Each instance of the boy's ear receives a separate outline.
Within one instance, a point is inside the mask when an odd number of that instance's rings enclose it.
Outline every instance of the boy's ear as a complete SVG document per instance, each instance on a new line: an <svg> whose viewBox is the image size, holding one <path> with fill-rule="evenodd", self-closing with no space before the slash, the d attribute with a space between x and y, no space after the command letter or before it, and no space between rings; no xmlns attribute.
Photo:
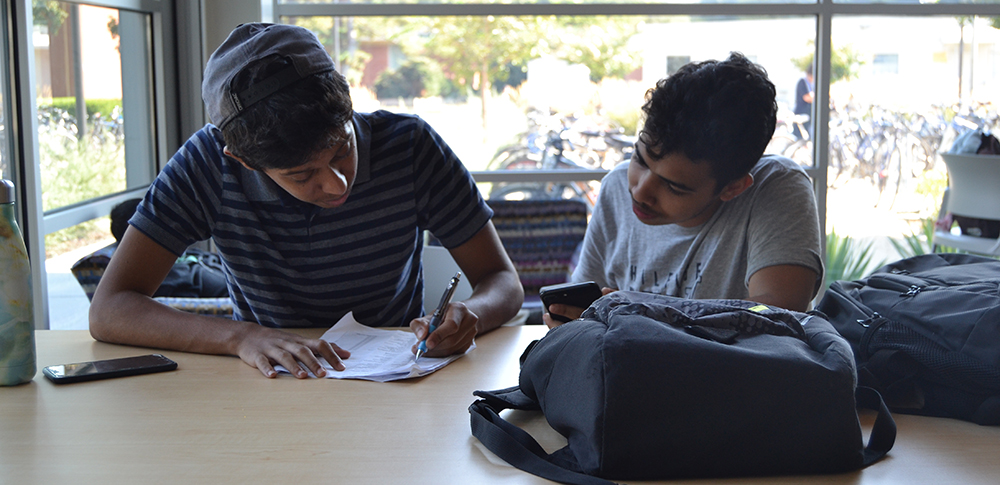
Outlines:
<svg viewBox="0 0 1000 485"><path fill-rule="evenodd" d="M747 173L742 177L726 185L720 193L719 197L723 201L729 201L742 193L752 185L754 181L752 174Z"/></svg>
<svg viewBox="0 0 1000 485"><path fill-rule="evenodd" d="M229 157L237 161L243 165L246 169L253 171L257 170L250 166L246 163L239 157L235 156L228 148L229 147L224 147L224 154Z"/></svg>

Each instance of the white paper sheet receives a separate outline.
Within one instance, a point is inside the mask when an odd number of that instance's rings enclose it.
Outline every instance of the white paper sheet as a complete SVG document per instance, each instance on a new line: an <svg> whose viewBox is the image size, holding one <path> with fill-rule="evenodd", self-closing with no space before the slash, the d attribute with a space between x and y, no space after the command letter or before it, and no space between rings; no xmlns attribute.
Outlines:
<svg viewBox="0 0 1000 485"><path fill-rule="evenodd" d="M442 358L422 357L417 363L411 350L417 339L413 333L405 331L368 327L356 321L350 312L320 337L352 353L350 358L343 360L345 371L336 371L321 357L320 361L328 371L326 378L371 380L381 382L417 377L429 374L441 368L465 354L458 354ZM289 372L283 367L279 365L274 368L281 372ZM475 348L474 342L467 352ZM306 369L311 377L315 376Z"/></svg>

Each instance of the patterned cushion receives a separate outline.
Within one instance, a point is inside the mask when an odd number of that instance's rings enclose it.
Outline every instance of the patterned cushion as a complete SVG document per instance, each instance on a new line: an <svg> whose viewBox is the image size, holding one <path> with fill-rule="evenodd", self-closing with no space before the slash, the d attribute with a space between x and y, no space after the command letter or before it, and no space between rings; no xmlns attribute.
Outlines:
<svg viewBox="0 0 1000 485"><path fill-rule="evenodd" d="M112 244L96 251L78 260L71 268L72 273L82 287L88 298L92 300L93 295L102 276L111 258L116 245Z"/></svg>
<svg viewBox="0 0 1000 485"><path fill-rule="evenodd" d="M208 298L168 297L156 297L155 300L173 308L189 312L208 315L214 315L227 316L232 315L233 311L232 300L228 297Z"/></svg>
<svg viewBox="0 0 1000 485"><path fill-rule="evenodd" d="M588 209L586 203L580 200L537 200L492 200L488 202L494 212L493 222L502 243L518 272L525 291L526 301L537 299L539 287L566 282L571 274L573 258L586 232Z"/></svg>
<svg viewBox="0 0 1000 485"><path fill-rule="evenodd" d="M72 273L83 289L87 296L91 301L101 278L111 258L116 245L112 244L96 251L78 260L71 268ZM181 310L201 314L226 316L233 313L232 301L228 297L216 298L195 298L157 297L156 300L169 306Z"/></svg>

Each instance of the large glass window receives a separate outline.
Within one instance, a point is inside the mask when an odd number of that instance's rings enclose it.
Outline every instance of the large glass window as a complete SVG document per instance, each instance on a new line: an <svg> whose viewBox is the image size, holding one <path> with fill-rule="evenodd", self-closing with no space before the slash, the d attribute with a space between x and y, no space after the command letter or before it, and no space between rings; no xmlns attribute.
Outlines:
<svg viewBox="0 0 1000 485"><path fill-rule="evenodd" d="M13 52L19 85L17 104L18 156L3 156L0 165L15 159L28 196L22 203L26 236L36 273L36 320L41 327L55 322L54 328L85 328L87 297L70 273L70 266L81 256L113 242L106 217L111 208L124 199L141 196L153 178L175 133L177 94L176 69L166 70L174 62L173 1L147 2L107 0L96 6L73 1L45 1L32 1L30 15L15 9L18 27L17 52Z"/></svg>
<svg viewBox="0 0 1000 485"><path fill-rule="evenodd" d="M815 3L814 0L728 0L724 2L718 2L714 0L702 0L698 1L684 0L667 0L656 2L651 2L647 0L624 0L616 3L650 4L657 3L665 4L716 3L743 4L794 3ZM290 5L330 4L347 3L340 0L278 0L274 3ZM432 4L447 4L460 5L467 2L460 0L413 0L405 3ZM551 2L548 0L518 0L498 2L494 0L479 3L531 4L544 4ZM403 3L396 0L363 0L355 3L374 4L394 4ZM583 0L572 3L587 4L603 4L608 2L604 0Z"/></svg>
<svg viewBox="0 0 1000 485"><path fill-rule="evenodd" d="M902 250L876 252L871 265L930 249L928 233L936 222L949 176L940 154L951 149L957 137L975 128L994 133L1000 128L997 112L1000 90L1000 33L989 19L953 16L903 17L842 17L832 19L833 40L834 60L843 64L845 75L834 78L830 88L830 150L827 197L827 230L874 243L876 248L894 244Z"/></svg>
<svg viewBox="0 0 1000 485"><path fill-rule="evenodd" d="M352 85L352 97L359 112L383 109L419 114L439 132L472 172L495 171L609 170L630 156L646 90L687 62L725 58L732 51L739 51L766 68L777 87L783 122L774 145L790 152L804 144L794 145L792 119L796 86L811 58L816 31L813 17L755 18L664 16L555 17L551 16L461 16L457 17L284 17L281 21L302 25L317 33ZM480 185L487 198L576 197L595 202L600 175L591 180L566 180L562 182L495 182ZM811 153L805 148L795 152L804 166L813 166ZM783 42L777 43L759 32L782 32Z"/></svg>
<svg viewBox="0 0 1000 485"><path fill-rule="evenodd" d="M634 137L644 90L687 62L723 57L730 51L740 51L767 69L778 90L779 125L768 151L795 159L816 180L820 214L831 244L845 249L828 260L828 279L851 279L883 262L931 250L928 232L937 218L948 176L939 154L969 129L997 130L1000 15L994 0L925 2L839 0L782 5L765 2L623 2L614 6L526 1L472 4L434 1L432 5L375 1L346 5L333 1L281 1L273 3L276 19L309 27L322 37L356 90L359 110L380 108L413 112L427 118L453 146L481 183L484 194L507 197L531 197L543 186L547 196L595 197L600 179L565 169L561 178L543 170L551 167L609 169L626 157L608 154L600 143L588 144L608 131ZM552 163L544 147L558 145L573 165Z"/></svg>
<svg viewBox="0 0 1000 485"><path fill-rule="evenodd" d="M947 177L939 155L962 133L977 127L996 130L1000 59L997 43L1000 9L994 0L937 2L836 0L695 2L490 2L262 0L264 19L305 25L319 35L350 81L358 110L386 109L420 114L441 132L481 183L483 194L499 197L596 197L602 173L628 158L645 90L687 62L721 57L738 50L766 67L777 87L781 121L769 151L793 158L814 178L826 230L873 249L868 266L905 254L894 245L927 244L924 228L936 219ZM198 55L175 72L173 32L199 32L201 27L173 23L173 1L102 0L99 7L68 1L34 1L34 26L19 30L16 46L33 45L37 112L0 88L0 175L41 185L38 201L26 200L29 251L64 252L84 241L109 242L104 216L117 201L140 195L177 143L176 105L199 111L198 93ZM813 95L829 106L796 114L797 89L810 65L814 68ZM203 23L208 38L250 18L225 8L226 22ZM15 132L38 144L39 159L12 139ZM0 65L0 75L11 65L27 66L25 57Z"/></svg>
<svg viewBox="0 0 1000 485"><path fill-rule="evenodd" d="M36 62L36 83L43 204L45 212L148 184L150 180L149 163L152 159L151 126L148 120L151 91L147 65L131 65L128 77L123 76L123 56L130 56L130 50L140 49L139 57L150 58L145 40L149 21L145 16L108 8L59 2L47 2L43 14L36 17L33 36ZM126 130L130 140L147 140L144 144L126 146ZM144 160L142 164L128 164L125 159L133 157ZM128 108L141 108L134 121Z"/></svg>

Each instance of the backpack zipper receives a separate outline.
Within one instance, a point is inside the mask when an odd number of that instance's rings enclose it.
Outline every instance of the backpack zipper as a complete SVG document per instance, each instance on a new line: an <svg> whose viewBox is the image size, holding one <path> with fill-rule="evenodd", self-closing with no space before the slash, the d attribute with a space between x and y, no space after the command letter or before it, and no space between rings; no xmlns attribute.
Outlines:
<svg viewBox="0 0 1000 485"><path fill-rule="evenodd" d="M859 351L858 362L867 361L869 357L869 353L867 350L868 345L875 331L890 320L884 317L879 313L862 306L849 296L843 300L850 303L859 313L867 316L866 318L854 320L862 327L866 329L858 343L858 347Z"/></svg>
<svg viewBox="0 0 1000 485"><path fill-rule="evenodd" d="M867 329L871 326L872 322L883 317L877 312L872 312L872 314L869 318L855 320L858 324Z"/></svg>
<svg viewBox="0 0 1000 485"><path fill-rule="evenodd" d="M879 313L871 311L866 307L861 306L849 295L847 291L839 290L839 292L843 294L843 300L849 303L860 313L867 316L867 318L855 320L856 322L862 326L867 328L870 321Z"/></svg>
<svg viewBox="0 0 1000 485"><path fill-rule="evenodd" d="M885 318L877 312L873 312L873 316L865 320L858 320L859 324L866 328L859 342L858 347L861 355L859 361L866 361L869 359L870 355L868 348L871 340L875 332L883 325L891 321L887 318Z"/></svg>
<svg viewBox="0 0 1000 485"><path fill-rule="evenodd" d="M892 275L875 275L869 277L866 284L870 287L875 289L890 290L905 292L915 287L919 287L920 286L912 283L915 278L908 278L908 281L901 281L898 279L891 278Z"/></svg>

